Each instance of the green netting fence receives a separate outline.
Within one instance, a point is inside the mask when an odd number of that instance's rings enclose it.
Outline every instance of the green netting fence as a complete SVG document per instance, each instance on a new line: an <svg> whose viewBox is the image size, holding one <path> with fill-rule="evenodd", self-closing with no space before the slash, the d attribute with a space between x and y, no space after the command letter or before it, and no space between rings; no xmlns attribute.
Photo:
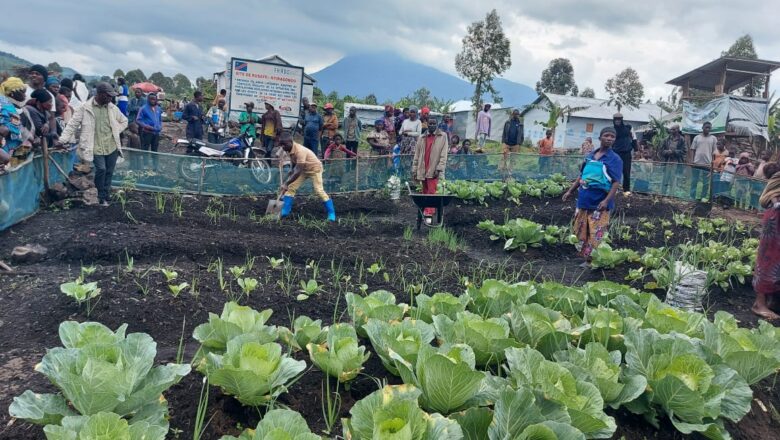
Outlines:
<svg viewBox="0 0 780 440"><path fill-rule="evenodd" d="M126 149L124 162L118 164L114 177L114 186L154 191L234 196L276 193L288 170L272 163L266 168L259 169L239 160L203 158ZM729 198L742 208L759 208L758 199L765 186L766 181L734 175L732 182L721 181L721 174L683 164L673 164L649 162L634 162L632 168L633 189L637 192L670 196L685 200L698 200L712 196ZM505 160L502 154L452 155L448 157L445 179L450 180L500 180L510 178L520 180L544 178L560 172L570 178L576 177L583 158L575 155L541 157L537 155L520 153L511 155ZM362 157L358 159L337 159L325 161L323 177L326 191L330 193L346 193L381 189L385 187L390 176L397 175L405 182L411 173L412 156L401 156L397 166L391 157ZM37 157L28 163L0 174L0 231L34 214L38 209L42 187L43 158ZM59 170L53 163L49 164L52 182L62 181L60 169L69 172L76 157L72 151L64 154L52 154L52 161L59 163ZM312 189L310 182L301 187L301 193L310 193Z"/></svg>
<svg viewBox="0 0 780 440"><path fill-rule="evenodd" d="M219 159L159 153L127 149L123 163L119 164L114 175L114 185L148 190L233 196L275 193L289 170L271 161L266 168L259 169L240 159ZM632 189L637 192L669 196L685 200L697 200L721 197L729 198L744 208L759 208L758 199L767 181L734 175L731 182L721 181L721 174L687 164L634 161L632 165ZM449 180L500 180L510 178L520 180L545 178L558 172L572 179L577 176L583 158L576 155L537 156L533 154L515 153L506 158L500 154L453 155L448 156L445 178ZM401 156L398 165L388 156L324 160L323 182L328 193L344 193L383 189L391 175L398 175L404 182L411 174L412 156ZM311 193L311 186L309 182L301 188L300 193Z"/></svg>

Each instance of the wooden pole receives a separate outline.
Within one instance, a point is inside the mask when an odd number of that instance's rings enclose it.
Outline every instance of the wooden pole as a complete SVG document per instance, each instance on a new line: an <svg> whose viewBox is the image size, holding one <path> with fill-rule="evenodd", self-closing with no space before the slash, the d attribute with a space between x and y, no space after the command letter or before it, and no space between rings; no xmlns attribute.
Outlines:
<svg viewBox="0 0 780 440"><path fill-rule="evenodd" d="M42 140L43 164L43 180L44 188L47 192L49 189L49 160L48 141L47 137L43 135Z"/></svg>

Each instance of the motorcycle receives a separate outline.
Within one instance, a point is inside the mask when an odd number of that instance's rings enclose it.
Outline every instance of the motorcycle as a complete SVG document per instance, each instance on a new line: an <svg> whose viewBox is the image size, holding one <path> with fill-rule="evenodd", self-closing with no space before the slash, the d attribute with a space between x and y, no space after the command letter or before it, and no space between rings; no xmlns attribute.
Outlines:
<svg viewBox="0 0 780 440"><path fill-rule="evenodd" d="M177 171L181 178L190 183L199 183L202 172L210 173L217 167L222 166L223 161L205 161L195 158L226 158L233 159L227 162L239 168L249 168L254 181L265 185L271 181L272 175L268 161L263 158L264 153L253 146L255 139L245 133L219 144L215 144L198 139L178 139L175 148L186 148L186 154L193 157L180 159Z"/></svg>

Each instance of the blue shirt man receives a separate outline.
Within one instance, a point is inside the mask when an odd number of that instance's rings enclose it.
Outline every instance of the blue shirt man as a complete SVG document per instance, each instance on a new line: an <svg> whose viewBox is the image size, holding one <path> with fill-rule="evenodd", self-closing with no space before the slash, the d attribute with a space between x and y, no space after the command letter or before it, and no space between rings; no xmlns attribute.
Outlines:
<svg viewBox="0 0 780 440"><path fill-rule="evenodd" d="M324 123L322 116L317 111L317 106L314 102L309 105L309 111L307 111L304 117L304 127L303 131L304 139L304 146L310 149L316 154L318 153L318 145Z"/></svg>

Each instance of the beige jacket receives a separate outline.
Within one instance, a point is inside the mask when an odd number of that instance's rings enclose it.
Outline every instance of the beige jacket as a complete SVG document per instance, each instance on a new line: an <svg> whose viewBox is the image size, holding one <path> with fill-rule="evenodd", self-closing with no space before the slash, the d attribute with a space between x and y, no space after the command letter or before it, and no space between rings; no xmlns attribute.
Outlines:
<svg viewBox="0 0 780 440"><path fill-rule="evenodd" d="M412 177L416 180L421 180L433 178L435 171L439 171L439 177L443 177L446 165L448 150L448 135L438 129L435 133L435 139L432 145L428 170L425 167L425 152L427 133L420 136L415 147L415 152L412 169Z"/></svg>
<svg viewBox="0 0 780 440"><path fill-rule="evenodd" d="M78 156L85 161L93 161L93 154L95 131L95 116L93 110L94 98L92 98L76 109L72 117L68 123L59 139L62 143L66 144L78 142ZM110 120L112 131L117 148L121 150L120 133L127 128L128 121L116 105L109 103L109 108Z"/></svg>

